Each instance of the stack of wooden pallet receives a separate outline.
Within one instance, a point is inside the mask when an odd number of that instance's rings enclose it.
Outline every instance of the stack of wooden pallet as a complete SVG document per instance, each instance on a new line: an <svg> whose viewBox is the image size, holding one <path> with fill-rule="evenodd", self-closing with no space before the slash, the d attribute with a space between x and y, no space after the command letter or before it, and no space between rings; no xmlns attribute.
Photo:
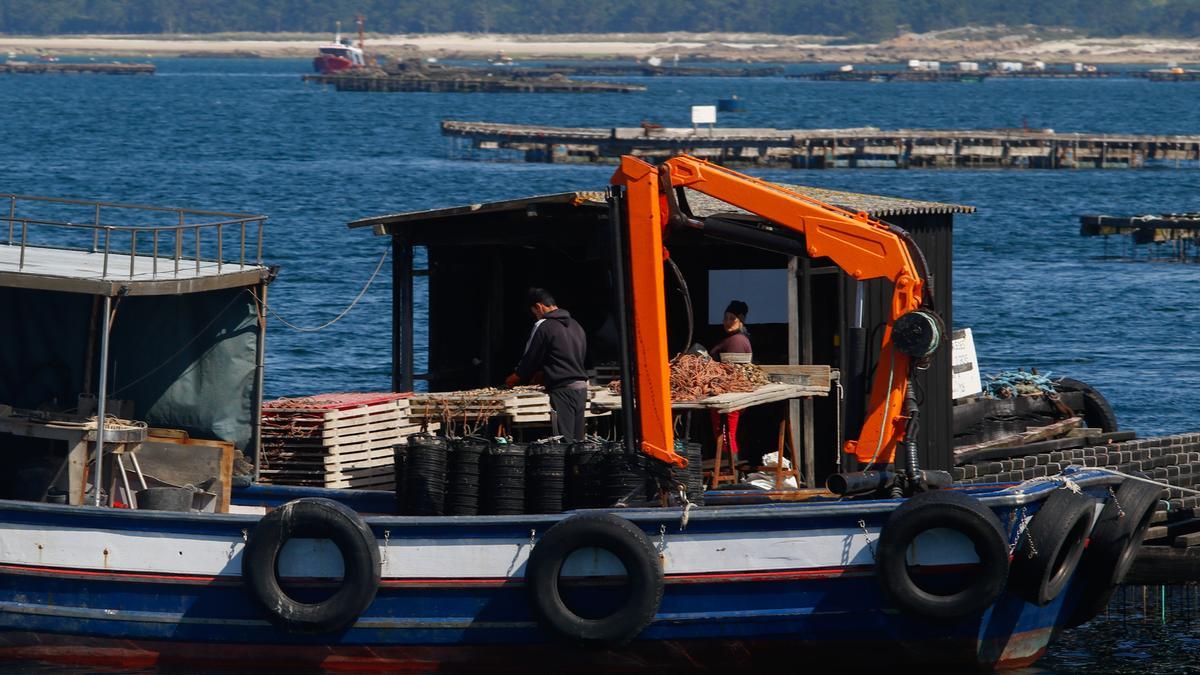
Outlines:
<svg viewBox="0 0 1200 675"><path fill-rule="evenodd" d="M412 413L409 393L336 393L299 398L286 398L264 403L262 411L262 463L259 480L267 484L368 489L393 489L393 446L405 443L408 436L422 430L422 421ZM434 423L429 430L435 430L439 427Z"/></svg>
<svg viewBox="0 0 1200 675"><path fill-rule="evenodd" d="M477 426L482 422L494 417L505 416L512 423L549 422L551 409L548 395L539 388L523 387L509 390L492 389L414 394L412 401L412 414L415 418L456 425Z"/></svg>

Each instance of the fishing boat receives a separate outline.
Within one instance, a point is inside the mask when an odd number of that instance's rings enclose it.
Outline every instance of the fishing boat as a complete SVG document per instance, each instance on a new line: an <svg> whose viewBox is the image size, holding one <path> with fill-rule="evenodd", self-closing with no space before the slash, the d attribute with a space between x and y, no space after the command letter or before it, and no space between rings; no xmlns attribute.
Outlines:
<svg viewBox="0 0 1200 675"><path fill-rule="evenodd" d="M318 47L318 54L313 61L313 68L318 73L328 75L365 68L366 64L364 52L363 25L363 19L360 15L357 20L359 33L359 39L358 46L354 46L349 39L342 39L340 32L340 22L338 22L334 38L332 42Z"/></svg>
<svg viewBox="0 0 1200 675"><path fill-rule="evenodd" d="M1080 468L1022 483L953 487L945 474L917 466L915 393L905 363L937 348L910 248L895 229L688 157L654 167L626 157L607 195L614 255L615 307L632 321L621 345L621 453L639 460L658 486L658 504L518 515L396 515L398 494L388 491L251 485L234 489L225 512L169 512L136 508L149 488L129 444L147 429L110 420L109 363L117 358L134 373L153 365L136 381L155 396L154 415L185 428L201 417L248 449L261 446L258 422L237 422L242 403L261 410L266 288L274 273L261 262L264 216L157 209L168 225L114 226L112 211L140 207L58 200L96 213L93 226L25 214L26 197L7 195L14 245L0 248L0 291L30 323L90 316L88 331L87 367L98 371L94 416L72 425L34 410L0 409L0 432L73 440L53 477L30 500L0 499L0 657L108 667L290 667L522 671L552 663L582 672L701 670L726 667L776 669L783 663L846 664L868 654L893 666L1012 667L1034 663L1057 633L1099 613L1135 556L1162 488L1099 469ZM688 463L676 450L665 392L661 237L696 217L669 187L680 183L792 228L796 213L884 245L880 259L896 263L895 338L883 352L895 366L879 368L885 383L850 457L899 449L894 469L879 462L831 476L825 489L710 492L697 507L668 471ZM26 244L30 226L96 233L83 247L38 247ZM758 247L782 241L709 220L706 225L726 239L752 234ZM172 333L179 315L204 317L195 336ZM830 245L812 230L809 245ZM863 258L858 274L875 274ZM194 259L182 244L195 238ZM24 391L43 386L30 377Z"/></svg>
<svg viewBox="0 0 1200 675"><path fill-rule="evenodd" d="M427 667L519 672L550 660L584 671L770 666L795 660L827 664L835 654L886 654L889 663L973 667L1012 667L1034 663L1057 632L1108 591L1109 576L1073 574L1096 512L1109 526L1118 522L1111 490L1124 488L1114 476L1084 469L1059 481L947 491L917 508L900 500L834 501L663 509L596 510L550 516L404 517L369 515L393 509L391 495L376 492L254 487L239 492L238 502L275 507L270 516L187 514L9 502L0 504L5 544L0 571L0 656L124 668L173 665L413 669ZM1008 584L1009 546L1027 556L1028 535L1058 496L1068 494L1087 510L1064 550L1068 587L1045 604L1029 601ZM944 583L977 591L981 577L998 596L936 617L920 613L881 586L881 566L905 562L889 531L917 517L931 527L915 545L913 598ZM990 529L984 560L964 542L935 530L949 509L963 510ZM570 555L570 549L590 545L614 549L615 556ZM1088 548L1084 564L1131 554ZM295 541L273 566L270 561L290 535L332 539ZM615 609L609 600L625 574L629 593ZM1060 549L1052 545L1038 551L1044 556ZM1135 546L1127 534L1116 540Z"/></svg>

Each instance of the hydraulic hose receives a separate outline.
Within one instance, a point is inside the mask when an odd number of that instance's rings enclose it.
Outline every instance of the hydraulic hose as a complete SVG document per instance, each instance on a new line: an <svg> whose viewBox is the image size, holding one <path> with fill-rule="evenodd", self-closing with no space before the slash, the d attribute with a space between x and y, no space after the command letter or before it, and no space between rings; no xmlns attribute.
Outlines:
<svg viewBox="0 0 1200 675"><path fill-rule="evenodd" d="M687 283L680 269L673 259L668 257L666 260L667 266L671 269L677 285L677 289L680 293L682 297L685 309L687 320L687 329L686 338L683 348L680 353L685 353L691 348L694 332L694 312L689 290Z"/></svg>

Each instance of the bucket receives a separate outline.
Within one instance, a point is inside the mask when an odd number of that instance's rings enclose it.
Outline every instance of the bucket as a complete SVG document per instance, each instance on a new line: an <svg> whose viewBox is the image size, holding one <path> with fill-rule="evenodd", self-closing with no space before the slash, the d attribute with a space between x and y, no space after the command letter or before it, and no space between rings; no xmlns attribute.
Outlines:
<svg viewBox="0 0 1200 675"><path fill-rule="evenodd" d="M190 488L180 487L150 487L136 492L137 505L139 510L190 512L193 500L194 491Z"/></svg>

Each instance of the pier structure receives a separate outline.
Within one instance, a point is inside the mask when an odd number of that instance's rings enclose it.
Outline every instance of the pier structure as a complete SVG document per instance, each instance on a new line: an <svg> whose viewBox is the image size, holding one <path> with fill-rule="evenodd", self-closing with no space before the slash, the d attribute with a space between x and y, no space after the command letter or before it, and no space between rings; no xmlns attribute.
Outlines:
<svg viewBox="0 0 1200 675"><path fill-rule="evenodd" d="M471 157L499 156L504 150L530 162L565 163L614 162L626 154L655 159L686 153L727 166L783 168L941 168L1121 169L1166 166L1200 165L1200 136L1182 136L1061 133L1046 129L940 130L910 129L884 130L872 127L833 129L707 128L664 128L645 122L641 127L576 128L445 120L441 126L442 134L458 142L452 151Z"/></svg>
<svg viewBox="0 0 1200 675"><path fill-rule="evenodd" d="M1137 257L1136 247L1151 245L1150 258L1182 261L1200 261L1200 212L1188 213L1129 216L1086 215L1080 217L1080 235L1087 237L1101 236L1106 238L1115 235L1128 237L1127 241L1135 247L1127 252L1125 257Z"/></svg>
<svg viewBox="0 0 1200 675"><path fill-rule="evenodd" d="M0 63L0 74L97 74L120 75L153 75L156 71L156 66L152 64L138 63L75 63L6 61Z"/></svg>

